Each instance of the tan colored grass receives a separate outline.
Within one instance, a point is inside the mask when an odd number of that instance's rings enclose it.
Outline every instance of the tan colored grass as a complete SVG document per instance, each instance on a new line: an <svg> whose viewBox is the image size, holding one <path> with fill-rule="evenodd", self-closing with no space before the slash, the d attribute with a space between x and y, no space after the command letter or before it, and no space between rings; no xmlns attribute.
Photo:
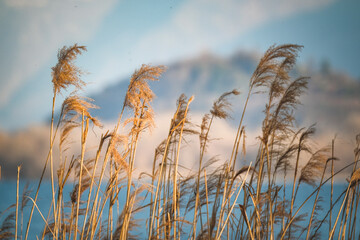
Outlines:
<svg viewBox="0 0 360 240"><path fill-rule="evenodd" d="M72 93L65 99L61 110L59 123L54 127L54 107L57 94L71 86L79 89L85 84L80 78L83 73L74 63L76 59L87 48L75 45L61 49L58 54L58 63L51 69L54 94L50 132L50 149L39 183L35 198L25 197L33 202L25 236L27 240L33 211L36 206L44 221L45 225L42 238L67 239L137 239L136 232L145 231L148 239L289 239L303 238L306 231L306 239L318 237L318 229L328 218L316 219L323 185L334 178L333 161L331 173L327 173L326 164L331 160L337 159L333 152L328 156L327 149L316 149L311 139L316 130L313 125L308 128L296 128L294 112L300 103L299 98L306 91L308 78L304 77L293 79L290 73L295 64L301 46L292 44L271 46L264 54L249 81L249 88L231 151L228 156L208 156L207 149L217 143L210 137L215 119L225 120L230 118L231 104L229 97L239 95L238 89L226 92L215 101L209 113L205 114L199 127L192 124L190 106L195 97L180 96L165 139L154 151L152 172L139 175L148 179L136 179L133 174L135 163L144 159L137 159L138 143L142 135L155 126L153 109L151 105L155 95L150 88L149 81L157 81L165 70L164 66L143 65L132 74L116 126L101 135L95 157L86 147L90 124L101 126L99 120L90 114L90 109L96 108L91 99ZM355 239L359 191L360 170L358 169L360 136L358 136L354 162L341 170L354 166L346 191L334 203L331 195L330 219L337 201L343 201L334 224L329 223L329 238L333 236L337 227L340 240L347 236L351 239ZM258 154L250 165L237 161L241 150L246 157L246 132L244 122L247 107L252 95L260 92L267 94L268 98L264 106L264 120L261 126L261 134L258 138ZM48 220L44 217L36 202L39 190L48 161L50 161L52 198ZM198 169L186 169L189 175L184 175L183 157L182 152L187 140L192 134L199 137ZM6 217L0 228L0 238L18 238L18 223L19 194L17 189L15 210ZM80 128L80 142L81 152L79 156L69 156L65 148L73 128ZM304 183L312 186L313 190L302 203L298 201L297 192ZM60 131L60 156L53 156L52 149L58 128ZM74 175L74 187L68 202L64 188L70 177ZM313 208L310 216L305 216L302 211L303 206L311 200ZM149 217L141 222L135 214L145 209L149 209ZM59 161L58 182L53 179L53 161ZM287 199L285 189L286 184L292 184L291 197ZM125 196L125 205L119 204L119 196ZM307 154L311 154L310 160L305 163L301 163ZM293 183L286 183L289 173ZM122 119L124 112L129 114L126 119ZM220 163L220 167L214 167L215 162ZM101 188L101 184L106 184L106 189ZM282 229L277 234L273 229ZM326 179L327 174L332 175Z"/></svg>

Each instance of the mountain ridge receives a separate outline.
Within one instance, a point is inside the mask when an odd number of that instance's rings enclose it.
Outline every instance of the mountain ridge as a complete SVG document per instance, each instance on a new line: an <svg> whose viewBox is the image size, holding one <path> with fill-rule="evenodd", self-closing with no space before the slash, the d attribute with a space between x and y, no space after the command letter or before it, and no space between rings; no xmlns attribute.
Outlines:
<svg viewBox="0 0 360 240"><path fill-rule="evenodd" d="M176 108L176 100L183 92L189 97L195 94L195 99L190 106L190 115L196 116L198 125L202 115L209 112L213 103L222 93L230 91L236 88L243 93L239 96L233 97L230 101L233 105L232 120L227 121L230 125L226 127L228 135L232 135L232 129L236 128L244 103L247 92L250 77L258 62L259 56L240 52L227 57L221 57L210 54L204 54L196 58L180 61L170 64L167 70L161 77L159 82L151 82L151 88L157 96L152 104L154 111L163 121L157 127L164 128L164 124L169 124L163 115L164 111L171 114ZM298 127L307 127L317 122L317 129L316 140L325 145L338 133L337 143L342 142L341 148L347 147L346 152L343 148L340 156L350 162L353 158L352 150L354 138L360 131L360 82L344 73L339 72L331 68L312 71L303 66L295 66L293 73L294 77L310 76L307 93L300 98L302 105L298 106L295 116L297 120ZM43 143L48 143L49 132L47 127L44 123L36 129L31 127L13 132L0 132L0 164L3 168L4 177L15 176L17 165L24 163L24 177L32 177L40 175L44 158L49 148ZM116 83L109 86L99 93L90 96L100 108L93 111L93 115L109 125L117 119L127 90L130 76L126 79L122 78ZM266 103L267 94L255 94L251 97L244 120L248 136L254 139L261 128L261 122L264 115L263 110ZM158 142L162 139L151 139L151 142ZM41 145L42 149L33 150Z"/></svg>
<svg viewBox="0 0 360 240"><path fill-rule="evenodd" d="M150 87L157 96L154 102L154 108L158 110L172 109L175 105L176 99L183 93L189 96L195 95L196 101L191 105L192 109L206 111L211 105L212 101L224 92L229 91L235 88L245 88L248 84L247 80L250 76L257 63L256 58L251 54L242 52L238 52L229 58L224 58L207 53L202 55L197 58L180 61L169 65L164 73L160 78L160 82L151 82ZM102 120L112 120L117 118L117 113L113 109L120 111L127 89L130 77L126 79L124 78L109 86L99 93L90 96L101 109L95 112Z"/></svg>

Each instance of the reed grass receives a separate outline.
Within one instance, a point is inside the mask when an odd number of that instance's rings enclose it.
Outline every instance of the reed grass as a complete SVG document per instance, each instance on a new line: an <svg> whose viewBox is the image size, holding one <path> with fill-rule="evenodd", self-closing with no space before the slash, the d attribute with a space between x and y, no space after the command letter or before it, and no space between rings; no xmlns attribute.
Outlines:
<svg viewBox="0 0 360 240"><path fill-rule="evenodd" d="M192 124L190 107L194 97L179 96L173 116L170 120L168 134L155 150L153 158L152 171L139 175L147 177L145 181L136 178L134 171L135 162L146 161L137 157L139 139L154 127L154 114L151 104L155 96L149 86L148 81L157 81L165 70L164 66L143 65L132 75L118 120L113 130L107 130L101 135L95 155L87 146L89 128L102 127L100 121L90 113L90 109L97 108L89 98L79 96L78 91L86 84L81 78L84 72L75 65L75 59L87 48L76 45L61 48L58 54L58 62L52 69L53 94L49 152L34 197L26 188L23 192L20 223L18 218L19 204L19 167L16 200L16 204L1 213L2 223L0 229L0 239L28 239L34 208L38 210L44 222L44 230L38 239L186 239L300 239L332 238L336 232L339 239L356 239L360 237L358 229L358 217L360 170L357 166L360 155L360 134L356 139L354 162L335 172L335 138L331 142L331 147L316 148L311 137L315 134L315 126L296 128L294 112L300 103L299 98L306 92L309 77L293 78L290 73L302 46L292 44L271 46L264 54L249 81L249 86L231 151L228 156L220 156L228 160L220 161L219 157L209 156L207 150L214 143L212 137L214 121L224 121L229 118L232 105L230 101L241 93L237 90L228 91L215 100L211 110L203 116L201 127ZM252 95L259 93L267 96L258 144L258 154L248 165L240 161L241 153L246 155L246 127L243 123ZM199 155L196 169L191 169L184 175L182 152L183 143L192 135L199 136ZM51 203L47 219L37 204L38 194L46 170L51 172ZM345 191L334 201L334 176L352 167L352 171ZM72 86L76 90L64 100L57 125L54 124L56 95ZM68 157L69 138L75 128L79 130L80 155ZM32 203L26 230L23 235L23 211L30 199ZM325 216L318 214L322 198L330 198L330 208ZM305 184L313 189L304 200L298 201L298 191ZM53 147L59 130L59 156L53 156ZM63 187L72 183L73 187L69 201ZM328 220L328 233L320 235L319 228ZM322 187L331 180L331 193L322 193ZM59 169L55 175L53 161L59 161ZM305 213L302 208L308 203L312 212ZM291 187L291 194L285 192L286 185ZM339 211L333 211L341 203ZM17 229L21 223L20 235ZM123 204L118 198L124 198Z"/></svg>

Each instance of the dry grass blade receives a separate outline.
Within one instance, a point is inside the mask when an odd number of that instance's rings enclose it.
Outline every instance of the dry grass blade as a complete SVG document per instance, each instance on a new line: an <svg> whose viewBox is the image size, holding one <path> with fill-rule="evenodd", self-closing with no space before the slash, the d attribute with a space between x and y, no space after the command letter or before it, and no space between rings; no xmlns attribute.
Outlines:
<svg viewBox="0 0 360 240"><path fill-rule="evenodd" d="M48 228L51 233L53 237L55 237L54 233L51 229L47 221L41 212L37 204L36 203L31 197L28 196L26 197L32 201L34 205L37 209L44 222L46 224L47 230Z"/></svg>
<svg viewBox="0 0 360 240"><path fill-rule="evenodd" d="M255 168L253 167L247 166L242 167L240 170L239 169L233 178L234 179L241 175L242 174L248 171L252 171L257 174L257 172Z"/></svg>
<svg viewBox="0 0 360 240"><path fill-rule="evenodd" d="M252 229L249 221L248 218L245 207L243 205L239 204L240 209L243 216L245 220L248 227L248 230L250 234L250 238L253 239L254 239L253 232L252 234Z"/></svg>
<svg viewBox="0 0 360 240"><path fill-rule="evenodd" d="M124 208L122 212L119 216L117 223L117 227L114 234L114 239L138 239L138 233L140 232L135 233L135 229L139 228L141 224L138 224L139 220L135 218L134 219L134 214L142 209L142 207L136 207L140 204L141 198L138 197L139 194L145 190L146 190L147 186L143 185L138 188L134 190L131 194L129 198L129 206L124 206ZM124 229L126 229L125 233Z"/></svg>
<svg viewBox="0 0 360 240"><path fill-rule="evenodd" d="M232 212L236 204L237 198L238 198L241 191L242 190L245 183L251 167L251 162L249 166L248 166L246 174L244 180L243 180L241 185L237 191L237 193L235 197L234 201L230 209L229 210L227 217L224 222L223 226L216 239L218 240L222 238L221 237L222 233L227 225L227 221L228 222ZM236 190L238 186L236 184L234 191ZM230 198L231 200L231 195ZM230 201L229 202L230 204Z"/></svg>

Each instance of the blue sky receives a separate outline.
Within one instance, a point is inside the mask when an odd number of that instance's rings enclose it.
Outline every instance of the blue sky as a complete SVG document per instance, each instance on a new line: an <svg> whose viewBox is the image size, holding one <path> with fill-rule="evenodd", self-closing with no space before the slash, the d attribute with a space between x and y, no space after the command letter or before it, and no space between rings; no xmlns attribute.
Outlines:
<svg viewBox="0 0 360 240"><path fill-rule="evenodd" d="M89 50L78 59L78 65L88 72L84 80L91 83L86 89L87 93L99 91L109 84L124 76L129 76L132 71L143 63L166 64L185 58L190 58L206 51L227 56L237 50L254 50L262 52L275 43L294 43L305 45L300 57L300 62L312 61L317 63L327 59L335 69L345 72L358 79L360 75L359 59L360 51L360 2L356 0L227 0L130 0L126 1L102 0L0 0L0 33L1 37L0 52L0 129L15 129L38 123L48 116L51 109L52 88L51 83L51 67L56 64L56 55L59 48L76 43L87 46ZM57 106L62 102L59 98Z"/></svg>

